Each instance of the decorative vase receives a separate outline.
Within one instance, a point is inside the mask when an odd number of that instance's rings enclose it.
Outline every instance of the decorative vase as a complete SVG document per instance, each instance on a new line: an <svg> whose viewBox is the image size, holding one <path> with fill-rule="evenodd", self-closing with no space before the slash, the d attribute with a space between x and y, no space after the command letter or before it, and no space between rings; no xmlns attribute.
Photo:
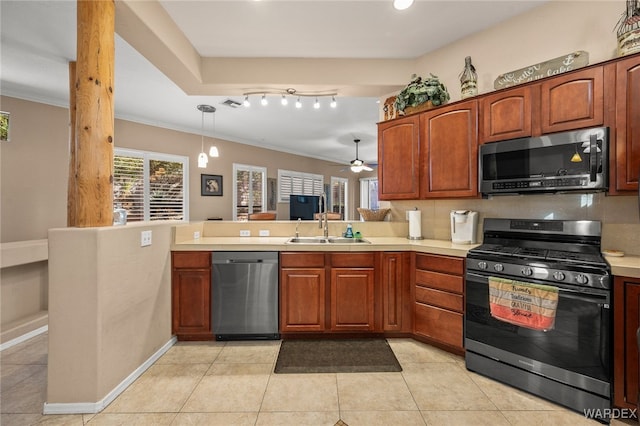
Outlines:
<svg viewBox="0 0 640 426"><path fill-rule="evenodd" d="M477 82L477 74L474 66L472 65L470 56L465 57L465 64L464 68L459 77L461 84L461 98L463 99L474 96L478 95Z"/></svg>
<svg viewBox="0 0 640 426"><path fill-rule="evenodd" d="M635 53L640 52L640 0L627 0L627 6L618 23L617 28L618 52L619 57Z"/></svg>

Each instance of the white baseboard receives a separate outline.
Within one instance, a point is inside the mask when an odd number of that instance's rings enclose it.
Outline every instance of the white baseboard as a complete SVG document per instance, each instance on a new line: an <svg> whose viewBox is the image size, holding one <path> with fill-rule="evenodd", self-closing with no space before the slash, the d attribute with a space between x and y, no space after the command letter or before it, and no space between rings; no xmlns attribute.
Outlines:
<svg viewBox="0 0 640 426"><path fill-rule="evenodd" d="M101 400L94 403L87 402L69 403L44 403L43 414L93 414L101 412L105 408L118 396L139 377L165 353L177 342L177 337L173 336L172 338L120 383Z"/></svg>
<svg viewBox="0 0 640 426"><path fill-rule="evenodd" d="M48 325L46 325L26 333L18 337L1 344L0 345L0 352L11 347L30 339L40 334L42 334L48 331Z"/></svg>

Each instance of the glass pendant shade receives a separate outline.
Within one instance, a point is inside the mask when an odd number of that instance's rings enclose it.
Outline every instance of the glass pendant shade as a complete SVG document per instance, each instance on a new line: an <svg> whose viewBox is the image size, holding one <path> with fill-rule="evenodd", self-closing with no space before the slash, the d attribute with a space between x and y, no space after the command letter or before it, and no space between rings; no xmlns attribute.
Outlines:
<svg viewBox="0 0 640 426"><path fill-rule="evenodd" d="M198 167L201 168L206 168L208 163L208 158L206 154L207 153L201 152L198 157Z"/></svg>
<svg viewBox="0 0 640 426"><path fill-rule="evenodd" d="M394 8L398 10L404 10L408 8L413 4L414 0L394 0L393 3Z"/></svg>
<svg viewBox="0 0 640 426"><path fill-rule="evenodd" d="M217 147L215 146L211 146L209 152L209 156L212 157L219 157L219 153Z"/></svg>

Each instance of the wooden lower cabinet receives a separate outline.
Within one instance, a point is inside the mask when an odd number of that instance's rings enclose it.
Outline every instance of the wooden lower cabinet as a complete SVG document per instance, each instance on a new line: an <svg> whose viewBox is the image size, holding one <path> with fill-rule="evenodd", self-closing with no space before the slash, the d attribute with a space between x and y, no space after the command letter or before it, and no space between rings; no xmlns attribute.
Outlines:
<svg viewBox="0 0 640 426"><path fill-rule="evenodd" d="M411 322L412 318L410 269L411 253L407 252L383 252L381 260L381 277L380 277L382 292L382 323L383 331L388 332L403 332L410 333L412 330Z"/></svg>
<svg viewBox="0 0 640 426"><path fill-rule="evenodd" d="M330 293L331 305L330 327L331 331L374 331L374 286L375 280L373 268L331 268L331 289Z"/></svg>
<svg viewBox="0 0 640 426"><path fill-rule="evenodd" d="M320 332L326 329L326 288L325 257L324 253L308 252L288 252L280 254L280 332Z"/></svg>
<svg viewBox="0 0 640 426"><path fill-rule="evenodd" d="M376 311L376 264L377 252L288 252L280 254L280 333L311 332L370 332L377 330Z"/></svg>
<svg viewBox="0 0 640 426"><path fill-rule="evenodd" d="M211 252L172 252L172 333L177 336L179 340L213 340L211 318Z"/></svg>
<svg viewBox="0 0 640 426"><path fill-rule="evenodd" d="M638 400L640 372L640 360L636 334L640 324L640 278L614 277L614 347L613 351L614 361L614 403L616 407L633 409L638 407Z"/></svg>
<svg viewBox="0 0 640 426"><path fill-rule="evenodd" d="M413 334L429 342L457 353L463 353L464 285L464 259L446 256L425 254L416 254L414 280L415 284L414 293L415 300L413 326Z"/></svg>

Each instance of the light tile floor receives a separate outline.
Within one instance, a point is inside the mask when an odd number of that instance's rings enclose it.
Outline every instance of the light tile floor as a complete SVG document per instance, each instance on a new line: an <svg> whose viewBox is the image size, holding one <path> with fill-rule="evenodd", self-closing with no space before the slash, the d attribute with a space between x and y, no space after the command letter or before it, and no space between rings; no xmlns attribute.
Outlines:
<svg viewBox="0 0 640 426"><path fill-rule="evenodd" d="M175 345L103 411L96 415L41 415L46 395L47 340L46 333L0 353L1 383L1 424L5 426L42 424L55 425L334 425L340 420L349 426L394 425L537 425L595 425L600 424L554 404L465 370L462 358L410 339L388 339L404 370L399 373L272 374L281 342L217 342L179 343ZM638 424L613 420L612 425Z"/></svg>

